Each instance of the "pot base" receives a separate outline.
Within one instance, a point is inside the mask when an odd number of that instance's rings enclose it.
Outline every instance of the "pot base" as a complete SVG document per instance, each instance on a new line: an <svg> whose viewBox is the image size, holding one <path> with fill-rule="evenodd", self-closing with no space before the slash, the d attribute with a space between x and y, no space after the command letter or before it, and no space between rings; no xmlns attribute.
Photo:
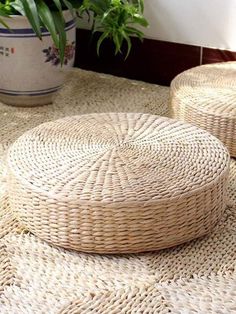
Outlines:
<svg viewBox="0 0 236 314"><path fill-rule="evenodd" d="M43 95L29 95L31 96L23 95L8 95L1 93L0 94L0 102L1 102L8 105L23 107L30 107L44 105L50 104L52 103L54 98L57 93L57 91L49 94Z"/></svg>

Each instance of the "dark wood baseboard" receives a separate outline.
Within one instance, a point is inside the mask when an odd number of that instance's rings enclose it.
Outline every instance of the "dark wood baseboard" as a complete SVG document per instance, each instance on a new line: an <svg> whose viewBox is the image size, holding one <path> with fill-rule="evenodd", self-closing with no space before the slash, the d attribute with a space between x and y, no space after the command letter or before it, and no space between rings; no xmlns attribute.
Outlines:
<svg viewBox="0 0 236 314"><path fill-rule="evenodd" d="M91 32L87 30L77 30L77 44L75 66L80 68L129 78L168 86L173 78L179 73L192 67L207 63L236 60L236 52L232 52L223 50L204 48L188 45L168 42L148 39L144 39L143 44L136 38L132 38L133 48L128 58L124 60L124 56L120 55L114 56L114 47L110 41L105 41L101 48L100 55L98 58L96 51L96 45L98 34L91 38Z"/></svg>

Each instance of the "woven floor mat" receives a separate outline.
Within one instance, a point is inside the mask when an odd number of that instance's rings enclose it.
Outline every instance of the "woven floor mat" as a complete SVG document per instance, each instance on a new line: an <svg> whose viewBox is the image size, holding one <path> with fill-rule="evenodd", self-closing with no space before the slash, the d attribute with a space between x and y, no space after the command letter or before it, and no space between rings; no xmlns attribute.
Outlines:
<svg viewBox="0 0 236 314"><path fill-rule="evenodd" d="M89 81L80 84L79 79L82 75L91 79L91 88L98 86L92 78L100 84L100 75L78 71L74 70L71 79L57 98L54 105L40 108L14 108L0 105L1 118L0 122L1 156L2 163L0 169L0 303L0 314L85 314L90 313L97 314L176 313L236 313L236 213L236 161L232 159L228 193L229 197L228 206L221 221L210 235L174 248L145 254L115 256L84 254L53 247L22 229L12 214L8 204L6 179L5 154L7 147L20 135L26 130L43 122L67 115L83 113L88 103L85 97L92 97L92 95L85 96L80 107L77 99L83 95L83 89ZM163 114L163 105L168 103L168 89L154 86L156 93L162 95L156 105L155 113ZM94 106L100 102L99 113L106 109L101 107L103 103L102 92L99 97L95 92ZM148 112L146 107L142 109L141 104L137 111ZM118 85L123 83L123 79L114 79ZM112 78L108 81L108 88L113 89L110 85ZM115 107L111 107L111 111L115 111Z"/></svg>
<svg viewBox="0 0 236 314"><path fill-rule="evenodd" d="M74 69L68 76L69 83L63 88L55 100L54 106L67 115L74 115L79 113L110 112L136 112L149 113L166 116L168 115L169 93L169 88L161 86L130 80L123 78L119 78L108 75L101 74ZM68 108L70 108L69 112L68 114Z"/></svg>

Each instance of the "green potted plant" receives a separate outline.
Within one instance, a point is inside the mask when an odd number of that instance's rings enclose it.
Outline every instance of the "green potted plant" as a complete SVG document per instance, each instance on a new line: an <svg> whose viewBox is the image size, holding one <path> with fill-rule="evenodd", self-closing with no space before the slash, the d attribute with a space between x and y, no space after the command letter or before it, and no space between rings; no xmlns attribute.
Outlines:
<svg viewBox="0 0 236 314"><path fill-rule="evenodd" d="M127 42L127 47L126 58L131 50L131 36L137 36L141 39L143 34L136 26L141 26L146 27L148 24L143 15L144 5L142 0L0 0L0 66L1 70L0 79L0 100L8 104L19 105L31 105L46 104L51 102L53 94L59 89L63 82L64 77L64 73L63 69L73 66L75 49L75 37L76 17L86 12L92 16L93 20L92 32L100 31L101 35L97 43L97 51L98 53L103 40L107 38L111 39L114 43L116 54L122 52L123 43Z"/></svg>

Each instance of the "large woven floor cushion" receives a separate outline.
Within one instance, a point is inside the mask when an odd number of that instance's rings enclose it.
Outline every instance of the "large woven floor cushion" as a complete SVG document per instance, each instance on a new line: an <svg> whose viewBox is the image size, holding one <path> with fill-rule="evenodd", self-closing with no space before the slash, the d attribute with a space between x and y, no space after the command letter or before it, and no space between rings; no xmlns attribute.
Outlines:
<svg viewBox="0 0 236 314"><path fill-rule="evenodd" d="M226 62L222 63L204 65L190 69L178 75L171 83L171 107L172 117L188 122L208 131L221 140L227 147L231 155L232 156L236 157L236 62Z"/></svg>
<svg viewBox="0 0 236 314"><path fill-rule="evenodd" d="M176 245L208 233L220 218L225 207L225 185L228 173L229 159L227 151L219 140L206 132L183 122L148 114L130 113L105 113L70 117L43 124L25 133L10 148L8 156L10 205L20 222L34 234L47 241L60 246L87 252L110 253L122 253L155 250Z"/></svg>

